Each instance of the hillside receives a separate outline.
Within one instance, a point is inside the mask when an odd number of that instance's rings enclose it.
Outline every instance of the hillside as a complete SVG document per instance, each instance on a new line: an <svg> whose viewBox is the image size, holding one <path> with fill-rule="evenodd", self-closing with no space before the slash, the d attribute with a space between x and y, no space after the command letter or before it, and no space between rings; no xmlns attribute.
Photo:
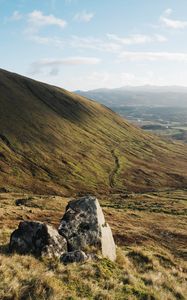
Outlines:
<svg viewBox="0 0 187 300"><path fill-rule="evenodd" d="M57 193L63 195L68 195L79 192L86 192L105 193L118 190L129 191L146 191L160 189L183 188L187 186L187 146L174 142L169 143L152 135L146 133L130 124L109 109L97 103L59 88L42 83L2 70L0 74L0 172L0 191L27 190L36 193Z"/></svg>

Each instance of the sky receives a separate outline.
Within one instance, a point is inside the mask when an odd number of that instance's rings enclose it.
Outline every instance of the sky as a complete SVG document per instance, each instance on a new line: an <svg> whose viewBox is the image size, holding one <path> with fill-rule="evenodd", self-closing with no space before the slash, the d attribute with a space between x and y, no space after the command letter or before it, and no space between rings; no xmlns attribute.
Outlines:
<svg viewBox="0 0 187 300"><path fill-rule="evenodd" d="M71 90L86 90L100 88L115 88L123 86L156 85L176 85L187 86L187 0L52 0L0 0L0 68L15 72L34 79L45 82Z"/></svg>

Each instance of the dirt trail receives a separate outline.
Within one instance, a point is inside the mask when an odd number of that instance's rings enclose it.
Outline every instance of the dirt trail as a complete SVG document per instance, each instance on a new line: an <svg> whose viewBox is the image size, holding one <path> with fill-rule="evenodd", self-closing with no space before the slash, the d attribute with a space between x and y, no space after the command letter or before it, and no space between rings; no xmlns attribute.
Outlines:
<svg viewBox="0 0 187 300"><path fill-rule="evenodd" d="M115 154L115 150L113 150L115 149L111 150L112 157L114 158L115 167L114 168L111 172L109 176L109 184L111 188L114 188L115 186L115 177L120 167L120 164L118 156Z"/></svg>

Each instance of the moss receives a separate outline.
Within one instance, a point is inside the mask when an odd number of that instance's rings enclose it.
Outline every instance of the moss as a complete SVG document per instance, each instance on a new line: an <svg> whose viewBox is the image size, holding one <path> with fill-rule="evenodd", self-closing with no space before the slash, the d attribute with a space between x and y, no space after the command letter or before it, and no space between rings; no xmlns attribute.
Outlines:
<svg viewBox="0 0 187 300"><path fill-rule="evenodd" d="M105 278L106 280L110 278L116 270L116 265L114 263L107 259L101 259L99 263L95 264L95 274L96 278Z"/></svg>

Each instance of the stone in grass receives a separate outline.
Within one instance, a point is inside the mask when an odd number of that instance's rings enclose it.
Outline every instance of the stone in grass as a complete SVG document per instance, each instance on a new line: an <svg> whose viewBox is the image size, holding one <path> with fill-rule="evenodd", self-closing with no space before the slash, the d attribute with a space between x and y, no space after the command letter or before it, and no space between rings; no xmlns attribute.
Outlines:
<svg viewBox="0 0 187 300"><path fill-rule="evenodd" d="M102 252L103 257L106 257L115 262L116 256L116 249L113 237L111 230L109 226L106 222L101 208L98 201L95 197L90 196L86 196L70 201L67 206L66 211L61 221L59 228L59 233L66 238L68 247L68 251L72 252L77 250L84 251L89 247L93 247Z"/></svg>
<svg viewBox="0 0 187 300"><path fill-rule="evenodd" d="M65 253L61 256L60 261L64 263L66 265L70 263L82 263L88 260L89 258L83 251L77 250L76 251L68 252Z"/></svg>
<svg viewBox="0 0 187 300"><path fill-rule="evenodd" d="M46 255L50 257L60 257L63 253L67 251L67 243L65 239L60 235L59 235L58 231L51 226L45 224L40 222L24 221L19 223L18 229L17 229L11 234L9 248L10 252L15 252L21 254L32 254L36 256Z"/></svg>

